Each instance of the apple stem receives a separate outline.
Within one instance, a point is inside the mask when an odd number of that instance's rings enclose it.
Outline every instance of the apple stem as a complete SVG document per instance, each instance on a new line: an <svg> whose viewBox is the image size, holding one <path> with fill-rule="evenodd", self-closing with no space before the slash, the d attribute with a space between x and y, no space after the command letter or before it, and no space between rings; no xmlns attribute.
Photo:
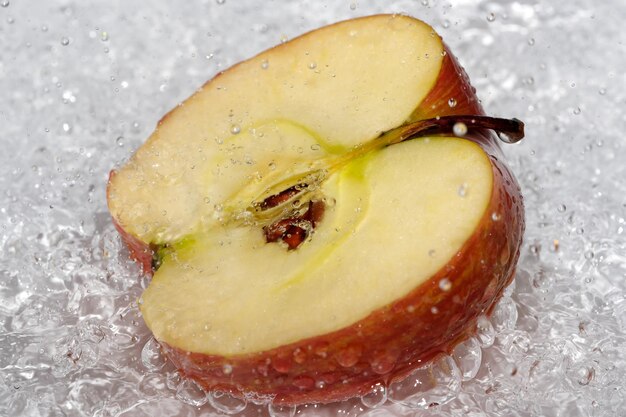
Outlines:
<svg viewBox="0 0 626 417"><path fill-rule="evenodd" d="M507 119L484 116L472 115L455 115L453 116L445 116L419 121L401 128L400 135L390 141L389 145L411 139L428 135L443 134L448 134L452 133L456 136L465 136L468 132L481 129L485 129L494 130L502 142L509 143L518 143L524 136L524 123L515 118L511 119Z"/></svg>

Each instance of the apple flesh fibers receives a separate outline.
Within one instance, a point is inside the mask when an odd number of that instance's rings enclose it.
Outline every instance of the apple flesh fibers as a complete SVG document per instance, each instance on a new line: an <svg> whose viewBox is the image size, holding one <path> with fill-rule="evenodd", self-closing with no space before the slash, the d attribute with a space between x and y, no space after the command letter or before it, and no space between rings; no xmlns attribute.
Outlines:
<svg viewBox="0 0 626 417"><path fill-rule="evenodd" d="M175 365L207 389L227 391L239 396L270 397L279 404L335 401L369 392L374 384L395 381L473 333L478 315L489 312L513 276L523 232L523 208L519 187L501 159L497 139L488 129L505 130L520 123L484 117L468 78L431 27L410 17L380 15L343 22L314 31L239 64L219 75L165 118L145 145L109 180L108 203L116 225L137 260L148 273L155 258L158 268L140 302L144 320ZM450 126L456 116L469 130L463 138L453 137Z"/></svg>

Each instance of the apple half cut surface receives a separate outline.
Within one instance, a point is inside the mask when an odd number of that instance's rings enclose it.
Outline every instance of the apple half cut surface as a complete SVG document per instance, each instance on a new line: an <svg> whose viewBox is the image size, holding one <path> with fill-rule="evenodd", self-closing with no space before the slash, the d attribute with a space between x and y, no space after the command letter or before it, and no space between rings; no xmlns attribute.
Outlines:
<svg viewBox="0 0 626 417"><path fill-rule="evenodd" d="M241 397L267 398L278 404L336 401L368 393L376 384L396 381L475 332L477 316L488 314L513 276L525 223L520 189L501 158L496 131L507 141L522 139L522 122L486 117L463 70L430 25L403 15L377 15L337 23L299 37L225 70L162 119L149 139L121 169L112 173L108 187L108 204L115 223L135 259L154 277L139 302L143 318L169 358L185 374L209 390L222 390Z"/></svg>

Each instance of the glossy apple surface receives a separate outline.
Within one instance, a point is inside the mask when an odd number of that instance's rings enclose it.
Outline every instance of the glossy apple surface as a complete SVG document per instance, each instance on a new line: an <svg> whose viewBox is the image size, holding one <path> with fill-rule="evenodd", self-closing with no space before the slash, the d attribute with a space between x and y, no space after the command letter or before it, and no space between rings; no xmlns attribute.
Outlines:
<svg viewBox="0 0 626 417"><path fill-rule="evenodd" d="M157 129L126 166L110 176L108 202L115 223L135 259L154 276L140 303L144 319L170 359L186 374L208 389L228 391L235 395L265 397L281 404L336 401L369 392L374 384L395 381L474 332L477 316L489 312L513 276L523 232L523 205L518 185L503 162L495 134L485 128L499 127L485 117L467 77L432 27L407 16L379 15L343 22L314 31L267 51L220 74L161 121ZM462 138L452 136L449 115L464 121L467 132Z"/></svg>

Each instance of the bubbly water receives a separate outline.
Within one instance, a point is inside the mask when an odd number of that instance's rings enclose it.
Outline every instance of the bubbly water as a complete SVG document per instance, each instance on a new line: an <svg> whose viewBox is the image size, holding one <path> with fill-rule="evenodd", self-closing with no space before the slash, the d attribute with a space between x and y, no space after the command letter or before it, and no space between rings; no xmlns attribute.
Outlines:
<svg viewBox="0 0 626 417"><path fill-rule="evenodd" d="M212 416L216 415L331 416L626 416L626 39L622 27L626 19L624 1L541 0L282 1L218 0L173 2L1 0L0 7L0 195L0 416ZM467 70L489 115L520 118L526 122L527 137L521 144L505 146L508 159L523 188L527 210L527 230L517 276L491 318L480 320L478 334L402 383L376 389L362 399L325 406L278 407L242 401L218 392L205 394L194 382L183 379L163 358L138 313L136 301L148 282L131 262L111 224L104 199L108 170L122 163L149 135L158 119L217 72L264 49L313 28L342 19L378 12L403 12L422 18L436 27Z"/></svg>

